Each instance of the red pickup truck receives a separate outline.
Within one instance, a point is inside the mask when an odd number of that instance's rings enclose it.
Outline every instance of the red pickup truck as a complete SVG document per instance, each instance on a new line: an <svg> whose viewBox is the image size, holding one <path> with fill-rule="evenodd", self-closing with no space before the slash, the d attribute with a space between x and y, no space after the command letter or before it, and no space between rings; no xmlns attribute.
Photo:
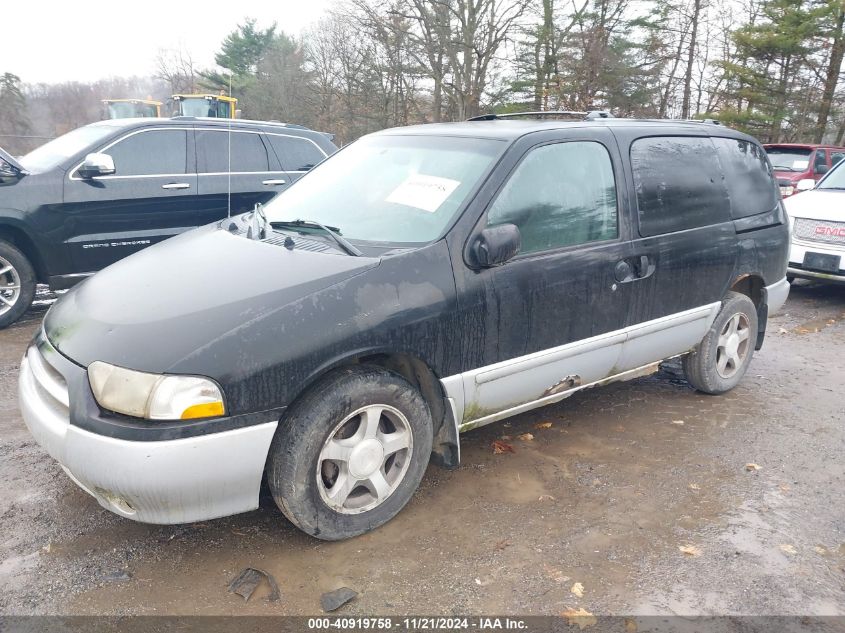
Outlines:
<svg viewBox="0 0 845 633"><path fill-rule="evenodd" d="M783 198L794 195L798 181L809 178L818 180L829 171L832 166L845 157L845 147L811 144L764 144L763 146L774 169L774 174L779 185L780 191Z"/></svg>

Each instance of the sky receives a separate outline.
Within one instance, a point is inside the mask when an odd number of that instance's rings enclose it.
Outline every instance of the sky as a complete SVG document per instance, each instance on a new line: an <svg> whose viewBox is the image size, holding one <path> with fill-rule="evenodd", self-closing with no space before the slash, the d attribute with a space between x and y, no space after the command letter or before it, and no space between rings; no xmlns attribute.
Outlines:
<svg viewBox="0 0 845 633"><path fill-rule="evenodd" d="M0 21L0 73L13 72L26 83L77 81L88 82L112 76L152 75L158 50L182 47L193 55L196 64L201 68L212 67L214 55L225 36L247 17L256 18L260 27L270 26L274 21L287 33L297 34L318 20L333 3L329 0L241 0L192 2L188 0L145 0L131 3L119 0L62 1L58 0L15 0Z"/></svg>

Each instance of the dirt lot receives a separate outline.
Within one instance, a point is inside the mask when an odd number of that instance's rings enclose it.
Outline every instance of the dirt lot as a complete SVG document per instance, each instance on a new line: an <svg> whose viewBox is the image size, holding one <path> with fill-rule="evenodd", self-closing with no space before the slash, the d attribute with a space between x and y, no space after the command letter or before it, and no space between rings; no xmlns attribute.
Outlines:
<svg viewBox="0 0 845 633"><path fill-rule="evenodd" d="M343 543L321 543L296 532L267 499L259 511L205 523L163 527L137 524L110 514L75 486L29 436L16 407L16 379L19 360L46 307L36 307L24 321L0 334L0 614L319 614L319 596L325 591L348 585L360 595L338 614L551 614L582 607L595 614L845 614L845 413L841 396L845 374L845 288L804 284L795 286L783 314L771 321L768 339L740 387L724 397L707 397L691 390L671 365L656 376L585 392L566 401L463 436L463 466L451 472L431 467L417 496L394 521L374 533ZM262 587L248 603L226 591L227 583L246 565L274 573L281 589L282 599L270 604ZM493 455L490 444L504 435L513 437L514 454Z"/></svg>

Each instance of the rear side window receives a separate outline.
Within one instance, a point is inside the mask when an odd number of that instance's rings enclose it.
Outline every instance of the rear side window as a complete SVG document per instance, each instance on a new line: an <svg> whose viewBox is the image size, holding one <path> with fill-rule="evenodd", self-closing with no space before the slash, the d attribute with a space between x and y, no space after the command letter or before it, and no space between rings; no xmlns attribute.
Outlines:
<svg viewBox="0 0 845 633"><path fill-rule="evenodd" d="M723 169L730 202L731 217L736 219L770 211L777 205L778 199L775 182L768 163L765 152L759 145L743 140L724 138L712 138Z"/></svg>
<svg viewBox="0 0 845 633"><path fill-rule="evenodd" d="M519 229L522 240L521 253L530 253L612 239L618 237L616 189L611 160L607 150L600 143L579 141L545 145L532 150L524 158L501 191L488 212L488 226L513 222Z"/></svg>
<svg viewBox="0 0 845 633"><path fill-rule="evenodd" d="M816 150L814 161L814 169L816 173L820 173L818 168L823 168L827 166L826 155L826 151L822 149Z"/></svg>
<svg viewBox="0 0 845 633"><path fill-rule="evenodd" d="M229 144L231 135L231 171L235 173L252 172L269 172L269 164L267 150L259 134L250 132L197 130L196 137L198 164L198 173L227 173L229 169Z"/></svg>
<svg viewBox="0 0 845 633"><path fill-rule="evenodd" d="M187 130L154 130L134 134L118 142L104 151L113 158L116 176L185 174L187 161Z"/></svg>
<svg viewBox="0 0 845 633"><path fill-rule="evenodd" d="M643 237L678 231L723 222L730 219L728 196L722 171L714 145L709 137L650 137L636 140L631 147L631 163L637 198L640 233Z"/></svg>
<svg viewBox="0 0 845 633"><path fill-rule="evenodd" d="M273 148L285 171L308 171L323 160L325 156L319 148L311 140L290 136L269 134L268 137Z"/></svg>

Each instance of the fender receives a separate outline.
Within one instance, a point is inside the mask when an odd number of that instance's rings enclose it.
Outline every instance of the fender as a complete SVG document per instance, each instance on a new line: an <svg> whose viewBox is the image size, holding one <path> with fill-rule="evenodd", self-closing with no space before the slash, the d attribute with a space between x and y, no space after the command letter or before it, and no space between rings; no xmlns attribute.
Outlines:
<svg viewBox="0 0 845 633"><path fill-rule="evenodd" d="M362 363L379 365L400 374L419 390L428 404L431 411L434 428L434 439L432 449L432 460L438 466L449 469L458 468L460 461L460 447L459 432L453 401L448 397L443 389L440 376L432 368L431 362L420 358L410 351L397 351L382 347L369 347L358 349L331 359L320 365L297 387L293 400L297 399L325 374L340 367Z"/></svg>
<svg viewBox="0 0 845 633"><path fill-rule="evenodd" d="M16 209L1 208L0 213L0 239L8 240L23 252L33 265L39 282L45 283L49 282L49 262L41 255L51 250L45 248L45 242L32 232L30 227L24 220L24 213Z"/></svg>

